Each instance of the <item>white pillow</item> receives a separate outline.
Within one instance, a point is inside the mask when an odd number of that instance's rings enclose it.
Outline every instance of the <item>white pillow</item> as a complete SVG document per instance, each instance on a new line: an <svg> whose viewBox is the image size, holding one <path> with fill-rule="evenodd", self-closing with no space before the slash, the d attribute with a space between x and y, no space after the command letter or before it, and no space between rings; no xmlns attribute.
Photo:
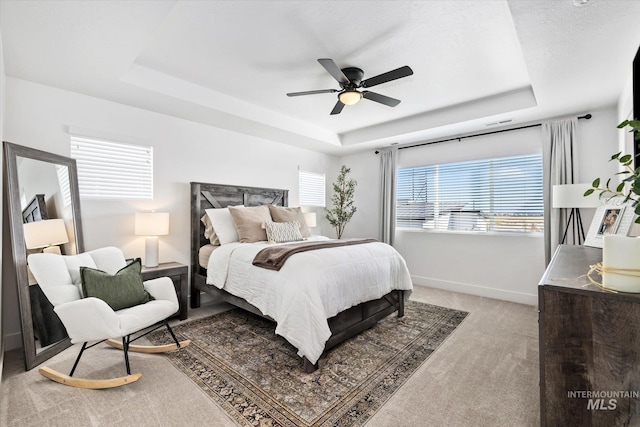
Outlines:
<svg viewBox="0 0 640 427"><path fill-rule="evenodd" d="M96 269L98 268L92 256L88 253L82 253L82 254L67 256L61 256L66 265L68 271L72 279L72 283L77 286L81 289L81 284L80 267L84 266Z"/></svg>
<svg viewBox="0 0 640 427"><path fill-rule="evenodd" d="M239 239L235 224L228 208L223 208L219 209L206 209L205 211L209 217L215 233L219 241L220 245L233 242L238 242Z"/></svg>

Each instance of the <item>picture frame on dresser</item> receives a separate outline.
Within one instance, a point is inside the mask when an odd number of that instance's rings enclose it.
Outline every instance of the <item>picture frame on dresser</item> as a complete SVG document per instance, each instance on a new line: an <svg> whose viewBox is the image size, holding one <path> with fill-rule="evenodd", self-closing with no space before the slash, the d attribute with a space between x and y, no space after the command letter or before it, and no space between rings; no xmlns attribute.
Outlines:
<svg viewBox="0 0 640 427"><path fill-rule="evenodd" d="M630 230L636 216L633 207L628 203L622 203L622 201L610 200L610 201L598 207L595 213L587 234L584 245L592 247L601 248L603 247L605 235L618 235L627 236Z"/></svg>

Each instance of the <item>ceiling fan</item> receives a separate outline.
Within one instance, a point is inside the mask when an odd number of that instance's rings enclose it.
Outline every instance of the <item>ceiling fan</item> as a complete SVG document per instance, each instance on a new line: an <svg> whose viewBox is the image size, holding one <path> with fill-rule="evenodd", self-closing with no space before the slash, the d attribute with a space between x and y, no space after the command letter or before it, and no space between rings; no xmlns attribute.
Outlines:
<svg viewBox="0 0 640 427"><path fill-rule="evenodd" d="M343 90L331 89L325 89L299 92L287 93L288 97L327 93L334 93L338 92L338 101L331 112L331 115L339 114L346 105L352 105L358 102L363 98L389 106L394 107L400 103L400 100L366 90L362 91L356 90L359 88L367 88L412 75L414 71L408 66L404 66L388 72L363 80L364 74L362 69L355 67L339 68L332 59L326 58L317 60L339 83Z"/></svg>

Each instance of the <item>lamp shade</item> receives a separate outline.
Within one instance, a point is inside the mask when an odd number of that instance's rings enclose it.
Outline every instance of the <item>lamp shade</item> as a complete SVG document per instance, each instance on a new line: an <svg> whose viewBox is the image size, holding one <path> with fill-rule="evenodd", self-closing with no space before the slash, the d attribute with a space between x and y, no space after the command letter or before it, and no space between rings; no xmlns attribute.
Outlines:
<svg viewBox="0 0 640 427"><path fill-rule="evenodd" d="M307 227L311 228L315 228L317 225L316 218L316 214L315 212L312 212L308 213L304 213L304 216Z"/></svg>
<svg viewBox="0 0 640 427"><path fill-rule="evenodd" d="M591 184L585 183L579 184L553 185L552 206L554 208L596 208L601 204L597 192L592 193L590 196L585 197L584 194L588 189L592 188Z"/></svg>
<svg viewBox="0 0 640 427"><path fill-rule="evenodd" d="M148 236L157 236L169 234L169 213L163 212L136 212L135 217L135 235Z"/></svg>
<svg viewBox="0 0 640 427"><path fill-rule="evenodd" d="M338 95L339 100L344 104L347 105L353 105L360 101L362 97L361 93L355 90L345 90Z"/></svg>
<svg viewBox="0 0 640 427"><path fill-rule="evenodd" d="M63 244L69 242L69 239L66 230L65 224L63 219L50 219L48 220L42 220L23 224L25 245L28 249L44 248L50 246Z"/></svg>

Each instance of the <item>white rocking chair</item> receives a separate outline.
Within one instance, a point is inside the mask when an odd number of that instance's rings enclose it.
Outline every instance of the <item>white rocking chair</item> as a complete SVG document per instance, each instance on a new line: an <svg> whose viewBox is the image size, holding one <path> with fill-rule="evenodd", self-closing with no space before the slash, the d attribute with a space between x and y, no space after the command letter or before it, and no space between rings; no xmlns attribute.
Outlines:
<svg viewBox="0 0 640 427"><path fill-rule="evenodd" d="M65 256L49 253L29 254L28 262L31 272L65 327L72 343L84 343L68 376L47 367L40 368L39 372L44 376L54 381L74 387L96 389L116 387L137 381L142 374L131 374L128 351L151 353L171 351L189 345L191 340L179 342L170 327L166 319L178 311L179 306L174 286L170 278L165 277L144 281L144 289L155 299L145 303L115 311L104 301L94 297L82 298L80 271L81 266L91 267L113 275L126 265L125 257L120 249L113 247L108 247L72 256ZM108 344L123 350L127 375L122 377L102 380L73 378L73 374L84 351L104 341ZM174 341L171 345L149 346L129 345L134 341L163 326L167 327ZM141 333L132 339L132 334Z"/></svg>

